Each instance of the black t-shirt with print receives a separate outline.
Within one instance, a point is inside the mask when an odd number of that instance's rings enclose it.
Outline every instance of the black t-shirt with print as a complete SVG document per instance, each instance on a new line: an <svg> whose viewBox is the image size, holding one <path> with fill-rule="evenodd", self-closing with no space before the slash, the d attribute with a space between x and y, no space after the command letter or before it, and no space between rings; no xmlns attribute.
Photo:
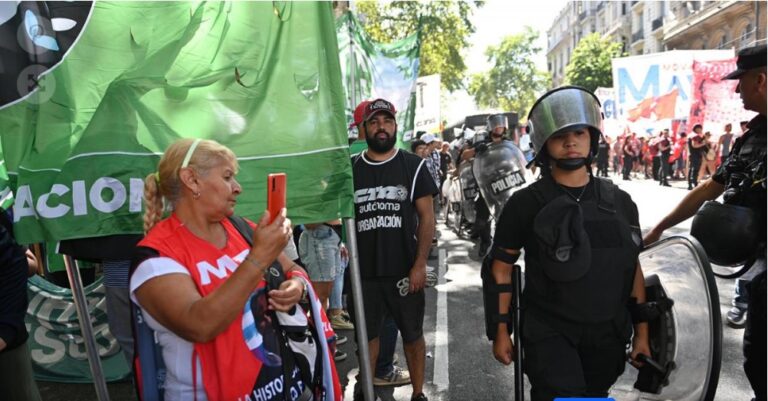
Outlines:
<svg viewBox="0 0 768 401"><path fill-rule="evenodd" d="M389 160L378 162L367 159L364 152L352 158L355 194L354 198L357 240L361 274L363 278L385 277L396 278L406 277L415 260L417 247L416 229L417 221L415 201L423 196L431 196L437 193L437 187L429 172L423 159L415 155L398 150Z"/></svg>

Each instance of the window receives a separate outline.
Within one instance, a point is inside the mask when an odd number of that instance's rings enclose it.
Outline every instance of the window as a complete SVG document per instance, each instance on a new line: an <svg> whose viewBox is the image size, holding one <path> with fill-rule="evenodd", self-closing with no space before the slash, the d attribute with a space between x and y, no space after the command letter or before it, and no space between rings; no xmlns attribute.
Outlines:
<svg viewBox="0 0 768 401"><path fill-rule="evenodd" d="M622 2L621 7L621 14L622 16L626 15L626 3Z"/></svg>
<svg viewBox="0 0 768 401"><path fill-rule="evenodd" d="M746 45L751 37L753 28L751 24L752 23L748 23L746 27L743 30L740 36L740 47L742 47Z"/></svg>
<svg viewBox="0 0 768 401"><path fill-rule="evenodd" d="M725 48L727 43L728 43L727 36L726 34L723 34L720 39L717 46L718 49L722 49Z"/></svg>

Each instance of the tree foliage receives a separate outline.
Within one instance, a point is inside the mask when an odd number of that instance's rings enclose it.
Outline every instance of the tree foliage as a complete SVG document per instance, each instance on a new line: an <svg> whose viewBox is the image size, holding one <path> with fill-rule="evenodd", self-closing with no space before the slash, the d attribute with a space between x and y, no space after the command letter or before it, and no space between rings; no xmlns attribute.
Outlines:
<svg viewBox="0 0 768 401"><path fill-rule="evenodd" d="M596 33L592 33L581 40L574 49L570 60L565 71L565 83L584 87L592 92L598 87L613 87L611 58L622 57L622 43L601 38L600 34Z"/></svg>
<svg viewBox="0 0 768 401"><path fill-rule="evenodd" d="M543 50L534 44L539 34L530 27L526 27L524 32L505 37L498 46L489 46L484 53L491 68L488 72L473 75L468 90L479 106L516 112L521 116L525 116L538 95L546 89L550 81L549 75L545 72L538 70L532 58L537 53Z"/></svg>
<svg viewBox="0 0 768 401"><path fill-rule="evenodd" d="M476 30L469 18L475 9L483 5L482 1L467 2L463 1L395 1L386 3L374 1L360 1L355 3L358 15L367 33L376 41L387 43L404 38L418 31L420 26L421 43L419 76L440 74L443 86L451 92L462 87L467 67L464 62L461 52L469 46L468 38Z"/></svg>

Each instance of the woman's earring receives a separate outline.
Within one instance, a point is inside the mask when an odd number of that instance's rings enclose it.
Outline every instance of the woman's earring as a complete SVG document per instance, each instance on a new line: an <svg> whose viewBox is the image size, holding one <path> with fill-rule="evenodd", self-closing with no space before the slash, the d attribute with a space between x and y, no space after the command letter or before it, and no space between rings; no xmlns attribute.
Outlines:
<svg viewBox="0 0 768 401"><path fill-rule="evenodd" d="M193 199L198 200L200 196L200 192L199 191L197 192L193 192Z"/></svg>

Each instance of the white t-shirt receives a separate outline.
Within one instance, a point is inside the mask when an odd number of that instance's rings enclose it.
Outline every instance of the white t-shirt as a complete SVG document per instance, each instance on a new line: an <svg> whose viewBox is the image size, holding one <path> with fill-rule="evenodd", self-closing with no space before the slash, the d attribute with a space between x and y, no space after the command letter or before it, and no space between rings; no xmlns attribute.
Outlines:
<svg viewBox="0 0 768 401"><path fill-rule="evenodd" d="M185 401L194 399L191 362L194 348L192 343L181 338L159 323L141 306L134 293L140 286L150 279L164 275L178 273L189 275L187 269L176 261L167 257L154 257L145 260L138 265L130 280L130 296L132 301L141 307L141 311L149 327L153 329L158 343L162 349L162 355L167 371L164 389L164 400L169 401ZM208 401L204 387L199 356L196 360L196 394L197 401Z"/></svg>
<svg viewBox="0 0 768 401"><path fill-rule="evenodd" d="M531 148L530 135L526 133L520 137L519 142L521 151L525 152L531 150Z"/></svg>

